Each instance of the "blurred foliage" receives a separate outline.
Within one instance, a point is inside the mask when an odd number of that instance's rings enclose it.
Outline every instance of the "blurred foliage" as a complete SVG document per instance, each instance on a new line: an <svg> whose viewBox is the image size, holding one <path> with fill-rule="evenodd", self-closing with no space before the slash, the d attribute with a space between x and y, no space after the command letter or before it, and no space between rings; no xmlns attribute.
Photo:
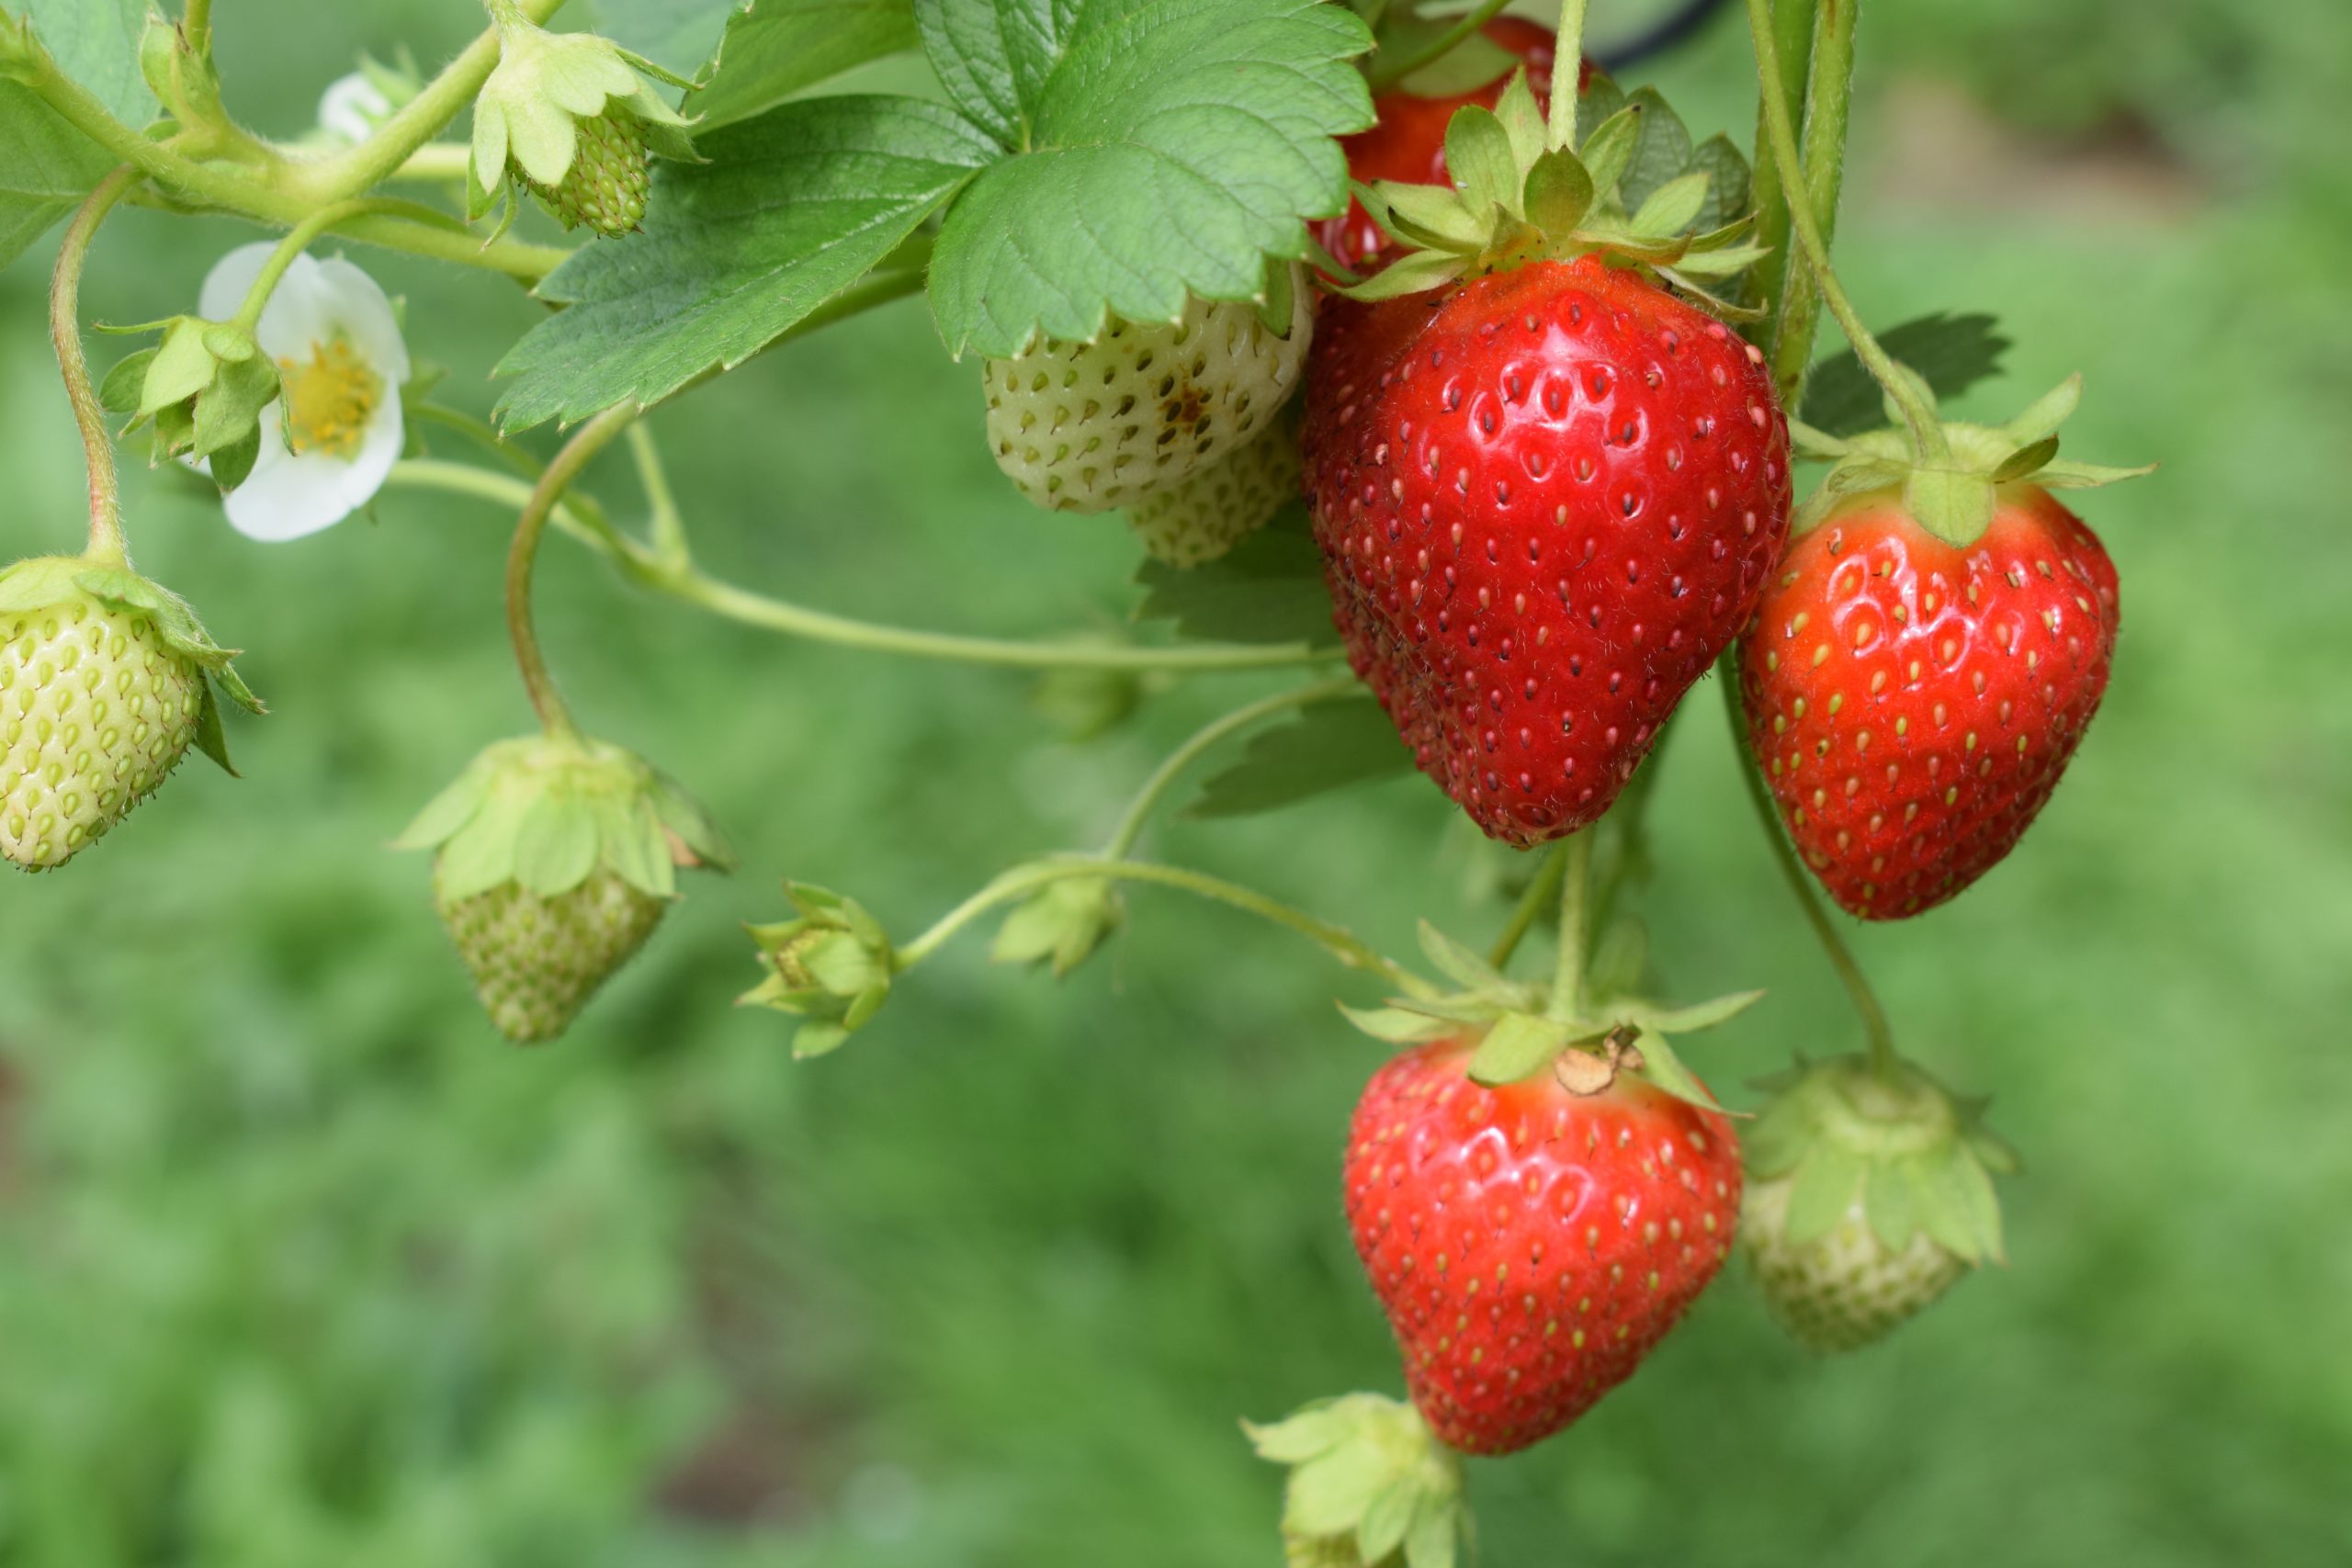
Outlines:
<svg viewBox="0 0 2352 1568"><path fill-rule="evenodd" d="M1329 1005L1365 994L1286 936L1147 890L1112 948L1066 985L986 967L981 935L913 977L850 1049L795 1068L782 1021L726 1006L756 975L736 922L780 916L785 873L852 891L904 936L1012 856L1098 834L1165 747L1259 683L1202 681L1075 749L1017 678L787 645L636 598L560 543L542 573L548 650L584 720L682 776L729 822L750 869L693 897L560 1046L521 1053L492 1037L428 912L424 864L380 845L481 744L528 722L495 616L506 518L469 502L394 493L366 521L279 549L244 544L180 475L130 474L130 530L143 566L195 601L276 710L234 728L243 782L195 768L62 875L0 882L0 1562L14 1567L1133 1565L1271 1562L1277 1481L1234 1429L1319 1393L1396 1386L1392 1350L1349 1254L1334 1185L1343 1119L1377 1055ZM2126 632L2110 697L2069 783L2016 860L1949 910L1858 938L1914 1053L1962 1087L1991 1090L2030 1168L2009 1190L2013 1267L1974 1280L1883 1349L1824 1364L1788 1348L1728 1279L1640 1377L1561 1440L1472 1477L1491 1563L2304 1564L2351 1555L2352 1362L2343 1352L2352 1066L2333 1043L2352 1001L2352 739L2339 446L2352 411L2340 173L2305 150L2341 137L2323 67L2352 58L2352 28L2335 6L1939 0L1871 9L1844 256L1851 290L1874 319L1991 309L2020 346L1959 413L1996 416L2078 366L2091 388L2069 449L2165 471L2084 503L2122 568ZM976 388L912 304L794 346L657 416L696 536L718 568L835 608L967 629L1088 628L1125 615L1134 548L1117 525L1030 513L988 462ZM1720 1089L1855 1035L1738 803L1712 693L1701 693L1661 779L1649 922L1672 986L1773 993L1696 1054ZM1492 861L1410 780L1259 821L1172 826L1165 850L1348 918L1396 951L1422 912L1471 933L1497 925ZM1904 201L1903 96L1933 77L1963 82L2014 125L2079 128L2097 102L2237 150L2225 170L2180 153L2191 206L2086 217ZM222 0L218 26L231 83L266 130L290 134L359 48L438 58L479 23L457 0ZM58 548L79 536L77 457L41 332L37 257L0 274L0 393L14 550ZM536 308L498 283L365 254L467 401ZM104 237L85 299L115 321L179 310L241 229L129 213ZM1745 41L1727 19L1656 73L1694 124L1747 124ZM633 506L624 466L592 479Z"/></svg>

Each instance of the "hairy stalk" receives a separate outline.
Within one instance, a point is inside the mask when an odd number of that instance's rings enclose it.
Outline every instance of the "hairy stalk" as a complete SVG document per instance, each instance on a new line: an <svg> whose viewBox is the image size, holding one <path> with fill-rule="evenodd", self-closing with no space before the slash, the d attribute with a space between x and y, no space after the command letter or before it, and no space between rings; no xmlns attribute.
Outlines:
<svg viewBox="0 0 2352 1568"><path fill-rule="evenodd" d="M1920 465L1933 468L1950 460L1949 445L1931 404L1879 344L1844 292L1832 267L1823 233L1806 200L1789 203L1792 229L1826 305L1847 335L1859 358L1903 413ZM1776 87L1782 73L1770 27L1770 0L1747 0L1751 31L1758 63L1768 143L1783 186L1792 192L1804 188L1804 180L1789 105Z"/></svg>
<svg viewBox="0 0 2352 1568"><path fill-rule="evenodd" d="M1568 851L1565 843L1555 846L1521 895L1506 927L1489 953L1488 963L1498 970L1507 965L1545 908L1550 907L1559 894Z"/></svg>
<svg viewBox="0 0 2352 1568"><path fill-rule="evenodd" d="M602 512L582 497L553 513L559 527L595 550L639 586L746 625L796 637L875 652L1018 670L1089 670L1194 674L1272 670L1333 662L1342 656L1336 648L1204 645L1168 648L1107 646L1081 641L1022 641L893 627L809 608L725 583L695 569L676 570L664 565L651 549L604 521ZM522 479L458 463L413 458L395 465L390 479L395 485L466 494L507 506L526 503L534 486ZM516 463L528 462L516 449L500 446ZM472 422L447 421L457 428L470 428Z"/></svg>
<svg viewBox="0 0 2352 1568"><path fill-rule="evenodd" d="M545 664L531 609L530 590L538 546L550 515L571 483L598 453L624 432L640 412L635 403L622 403L605 411L582 425L552 460L532 491L518 519L505 573L505 611L517 665L534 708L549 735L560 738L576 736L577 730Z"/></svg>
<svg viewBox="0 0 2352 1568"><path fill-rule="evenodd" d="M1849 122L1859 0L1824 0L1820 26L1813 44L1804 124L1804 200L1819 230L1825 254L1834 244ZM1783 407L1794 411L1800 404L1819 316L1821 296L1810 271L1801 267L1789 269L1778 302L1769 351L1771 370Z"/></svg>
<svg viewBox="0 0 2352 1568"><path fill-rule="evenodd" d="M1579 94L1576 89L1581 68L1582 46L1589 0L1563 0L1554 64L1555 91L1551 94L1548 115L1548 141L1553 149L1576 147ZM1558 84L1565 79L1568 90L1558 91Z"/></svg>
<svg viewBox="0 0 2352 1568"><path fill-rule="evenodd" d="M1588 826L1563 843L1563 864L1556 964L1545 1016L1555 1021L1566 1022L1579 1016L1584 1006L1585 973L1589 944L1588 919L1589 914L1593 828Z"/></svg>
<svg viewBox="0 0 2352 1568"><path fill-rule="evenodd" d="M1762 775L1749 749L1737 686L1736 651L1724 653L1717 674L1734 741L1735 762L1782 876L1864 1026L1871 1066L1883 1076L1891 1074L1897 1062L1891 1028L1883 1009L1790 843Z"/></svg>
<svg viewBox="0 0 2352 1568"><path fill-rule="evenodd" d="M1374 974L1409 996L1427 997L1436 993L1430 982L1377 952L1348 931L1240 885L1187 869L1148 862L1074 858L1030 863L1004 873L895 953L896 968L902 972L932 956L959 931L990 911L1056 882L1090 879L1153 884L1177 888L1250 913L1314 942L1346 967Z"/></svg>
<svg viewBox="0 0 2352 1568"><path fill-rule="evenodd" d="M54 353L85 452L88 480L89 521L87 554L94 562L127 568L128 557L122 532L117 468L106 416L90 377L79 323L79 283L94 237L103 220L137 178L136 171L126 164L103 177L79 208L65 231L54 267L50 296L50 322Z"/></svg>
<svg viewBox="0 0 2352 1568"><path fill-rule="evenodd" d="M1226 739L1279 713L1330 700L1370 694L1367 689L1352 679L1337 679L1277 693L1212 720L1170 754L1142 787L1109 839L1102 852L1106 859L1118 859L1127 854L1138 840L1151 815L1186 767Z"/></svg>
<svg viewBox="0 0 2352 1568"><path fill-rule="evenodd" d="M1510 0L1483 0L1482 4L1458 19L1455 24L1420 51L1394 62L1377 66L1368 75L1368 85L1375 94L1385 91L1408 75L1443 58L1506 8Z"/></svg>
<svg viewBox="0 0 2352 1568"><path fill-rule="evenodd" d="M1768 310L1768 317L1747 329L1762 348L1770 350L1773 338L1772 322L1792 269L1790 212L1791 193L1782 186L1778 166L1770 155L1765 98L1759 96L1752 178L1753 206L1758 219L1754 240L1765 252L1748 273L1748 300ZM1821 0L1771 0L1774 35L1779 65L1778 86L1782 101L1797 100L1804 92L1814 43L1816 7Z"/></svg>

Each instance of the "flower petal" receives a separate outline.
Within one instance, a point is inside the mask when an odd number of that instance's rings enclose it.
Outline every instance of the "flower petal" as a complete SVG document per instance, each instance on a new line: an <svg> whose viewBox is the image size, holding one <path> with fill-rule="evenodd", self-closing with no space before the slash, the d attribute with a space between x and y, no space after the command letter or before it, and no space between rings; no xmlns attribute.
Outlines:
<svg viewBox="0 0 2352 1568"><path fill-rule="evenodd" d="M387 383L386 401L397 408L396 389L410 379L411 362L391 301L379 284L359 266L337 255L315 264L315 288L320 312L330 331L340 328L365 363Z"/></svg>
<svg viewBox="0 0 2352 1568"><path fill-rule="evenodd" d="M209 271L200 289L198 314L209 321L227 321L235 315L275 247L272 242L258 242L235 248L221 257Z"/></svg>

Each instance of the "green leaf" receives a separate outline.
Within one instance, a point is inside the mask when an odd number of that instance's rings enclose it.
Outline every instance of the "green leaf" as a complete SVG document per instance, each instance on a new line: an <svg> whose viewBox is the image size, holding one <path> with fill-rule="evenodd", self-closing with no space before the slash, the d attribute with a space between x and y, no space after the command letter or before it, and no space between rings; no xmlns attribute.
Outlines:
<svg viewBox="0 0 2352 1568"><path fill-rule="evenodd" d="M1710 175L1706 197L1691 226L1699 233L1705 234L1729 224L1748 212L1751 199L1751 173L1747 158L1727 136L1719 133L1693 148L1688 168Z"/></svg>
<svg viewBox="0 0 2352 1568"><path fill-rule="evenodd" d="M1941 400L1953 397L1996 373L2010 341L2000 334L1992 315L1936 312L1894 327L1879 336L1888 354L1917 373ZM1808 423L1832 435L1852 435L1883 425L1880 389L1849 349L1820 361L1812 371L1802 403L1802 418Z"/></svg>
<svg viewBox="0 0 2352 1568"><path fill-rule="evenodd" d="M1253 735L1238 762L1210 778L1186 815L1198 818L1230 818L1283 808L1332 791L1412 772L1414 758L1377 704L1365 701L1333 701L1306 708L1297 720Z"/></svg>
<svg viewBox="0 0 2352 1568"><path fill-rule="evenodd" d="M1645 86L1629 96L1624 111L1634 116L1634 135L1624 171L1618 182L1622 202L1629 211L1640 209L1654 194L1682 175L1690 166L1694 149L1683 122L1655 88ZM1644 230L1647 232L1679 232L1679 227L1668 230Z"/></svg>
<svg viewBox="0 0 2352 1568"><path fill-rule="evenodd" d="M594 30L667 70L691 78L698 75L718 50L722 37L742 13L754 7L754 0L595 0L591 16ZM758 8L768 9L775 0L758 0Z"/></svg>
<svg viewBox="0 0 2352 1568"><path fill-rule="evenodd" d="M1356 16L1318 0L917 0L916 16L926 51L951 98L1010 155L982 172L948 209L930 274L933 310L951 353L1012 357L1041 333L1063 340L1091 340L1111 313L1136 322L1176 320L1189 294L1211 299L1250 299L1261 287L1265 256L1303 257L1306 218L1338 214L1346 200L1344 159L1333 137L1373 123L1364 81L1347 62L1371 41Z"/></svg>
<svg viewBox="0 0 2352 1568"><path fill-rule="evenodd" d="M797 93L869 61L917 46L911 0L760 0L729 17L709 85L689 95L684 107L699 118L698 133L761 113Z"/></svg>
<svg viewBox="0 0 2352 1568"><path fill-rule="evenodd" d="M1514 159L1510 135L1493 112L1475 104L1458 110L1450 119L1444 141L1447 172L1482 227L1490 222L1493 210L1500 207L1521 216L1521 180Z"/></svg>
<svg viewBox="0 0 2352 1568"><path fill-rule="evenodd" d="M1492 1087L1522 1081L1539 1072L1570 1043L1570 1027L1530 1013L1510 1012L1499 1018L1474 1054L1467 1070L1472 1080Z"/></svg>
<svg viewBox="0 0 2352 1568"><path fill-rule="evenodd" d="M626 400L650 405L713 367L730 367L766 347L887 256L994 151L946 108L909 98L861 96L801 100L697 141L705 164L661 162L644 232L584 247L540 285L541 296L571 306L531 329L499 367L518 378L499 405L510 430L557 418L573 422Z"/></svg>
<svg viewBox="0 0 2352 1568"><path fill-rule="evenodd" d="M1180 635L1193 639L1259 644L1329 643L1333 634L1331 601L1324 581L1322 558L1307 529L1303 502L1288 505L1264 529L1245 538L1224 557L1189 570L1149 559L1139 568L1136 581L1144 591L1136 618L1173 620Z"/></svg>
<svg viewBox="0 0 2352 1568"><path fill-rule="evenodd" d="M114 160L20 85L0 79L0 265L13 259L72 210L114 164Z"/></svg>
<svg viewBox="0 0 2352 1568"><path fill-rule="evenodd" d="M140 67L140 46L148 17L148 0L24 0L18 10L31 24L35 34L62 73L93 94L116 118L135 128L143 127L156 114L156 101Z"/></svg>

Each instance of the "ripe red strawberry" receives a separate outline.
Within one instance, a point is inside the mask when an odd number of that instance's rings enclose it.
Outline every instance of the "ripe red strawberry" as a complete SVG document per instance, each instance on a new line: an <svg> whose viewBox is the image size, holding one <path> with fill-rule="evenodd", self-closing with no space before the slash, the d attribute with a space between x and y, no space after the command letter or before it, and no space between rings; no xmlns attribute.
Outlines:
<svg viewBox="0 0 2352 1568"><path fill-rule="evenodd" d="M1426 293L1365 304L1340 299L1327 305L1309 365L1304 445L1306 486L1349 656L1430 773L1489 835L1524 846L1564 836L1598 818L1611 803L1677 702L1747 621L1787 536L1790 489L1786 428L1760 355L1715 320L1640 276L1590 256L1541 262Z"/></svg>
<svg viewBox="0 0 2352 1568"><path fill-rule="evenodd" d="M1801 855L1841 907L1864 919L1908 917L1952 897L2007 854L2050 796L2099 703L2108 681L2118 621L2118 573L2094 534L2039 484L2011 483L2000 488L1989 527L1971 544L1958 547L1927 531L1906 512L1900 490L1851 497L1795 542L1765 594L1741 651L1742 691L1751 743Z"/></svg>
<svg viewBox="0 0 2352 1568"><path fill-rule="evenodd" d="M1372 129L1340 139L1351 179L1365 183L1385 180L1411 184L1444 184L1447 177L1443 146L1445 131L1455 111L1468 105L1495 107L1510 77L1508 72L1471 92L1450 96L1423 97L1402 92L1382 94L1374 100L1377 121ZM1521 18L1504 17L1488 21L1482 29L1487 39L1523 62L1539 104L1549 104L1555 40L1555 31ZM1315 224L1315 238L1332 256L1354 267L1373 263L1393 244L1358 201L1351 200L1345 215ZM1589 61L1583 67L1579 83L1591 73Z"/></svg>
<svg viewBox="0 0 2352 1568"><path fill-rule="evenodd" d="M1626 1075L1591 1097L1571 1096L1550 1074L1489 1089L1466 1077L1473 1044L1457 1039L1419 1046L1395 1058L1374 1077L1356 1109L1345 1165L1346 1205L1357 1248L1403 1350L1410 1395L1432 1432L1453 1448L1474 1454L1508 1454L1557 1431L1632 1373L1727 1258L1742 1198L1739 1152L1728 1120Z"/></svg>

